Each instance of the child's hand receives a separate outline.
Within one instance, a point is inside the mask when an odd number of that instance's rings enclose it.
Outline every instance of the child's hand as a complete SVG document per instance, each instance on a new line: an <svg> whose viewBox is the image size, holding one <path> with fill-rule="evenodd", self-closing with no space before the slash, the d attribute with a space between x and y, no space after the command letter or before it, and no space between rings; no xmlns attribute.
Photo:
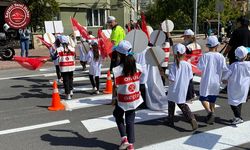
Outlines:
<svg viewBox="0 0 250 150"><path fill-rule="evenodd" d="M226 80L222 80L223 85L224 84L227 84L229 82Z"/></svg>

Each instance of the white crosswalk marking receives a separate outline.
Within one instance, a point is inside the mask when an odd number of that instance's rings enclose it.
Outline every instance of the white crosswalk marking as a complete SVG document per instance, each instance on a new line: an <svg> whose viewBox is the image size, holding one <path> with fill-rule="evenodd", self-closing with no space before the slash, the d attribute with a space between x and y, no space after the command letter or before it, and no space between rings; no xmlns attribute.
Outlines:
<svg viewBox="0 0 250 150"><path fill-rule="evenodd" d="M249 139L250 131L249 129L250 125L250 121L247 121L247 122L240 124L236 127L229 126L200 133L171 140L160 143L155 144L138 149L139 150L166 150L166 148L170 149L179 150L199 150L218 149L216 150L222 149L226 149L234 147L238 145L239 145L250 142L250 137Z"/></svg>
<svg viewBox="0 0 250 150"><path fill-rule="evenodd" d="M107 115L109 116L105 116L97 118L86 120L81 121L86 128L89 132L94 132L111 128L116 127L116 124L112 115ZM167 112L161 111L144 110L140 110L136 112L136 116L135 121L137 123L146 121L151 120L162 118L167 116ZM200 102L198 101L194 101L193 104L189 104L191 111L197 111L202 110L204 109ZM177 115L182 114L180 109L178 107L176 112L175 112ZM217 104L216 107L219 107Z"/></svg>

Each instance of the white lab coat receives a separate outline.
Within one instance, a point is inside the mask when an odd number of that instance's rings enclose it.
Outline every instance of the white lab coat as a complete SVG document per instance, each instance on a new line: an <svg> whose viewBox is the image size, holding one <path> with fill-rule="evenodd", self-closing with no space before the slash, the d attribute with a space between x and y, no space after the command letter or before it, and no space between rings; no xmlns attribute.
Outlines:
<svg viewBox="0 0 250 150"><path fill-rule="evenodd" d="M204 96L205 97L209 95L219 95L220 87L220 83L222 78L222 74L228 71L228 68L226 64L226 61L223 55L218 52L209 52L201 56L197 65L197 67L202 71L202 75L200 85L200 96Z"/></svg>
<svg viewBox="0 0 250 150"><path fill-rule="evenodd" d="M178 68L176 63L175 63L170 67L169 74L169 82L168 99L170 101L172 101L178 104L181 104L186 103L186 99L189 83L193 76L191 64L185 61L180 61L179 68Z"/></svg>
<svg viewBox="0 0 250 150"><path fill-rule="evenodd" d="M242 103L245 103L247 98L250 85L250 62L248 61L244 61L242 62L236 62L230 65L229 67L230 71L228 71L227 75L226 75L228 79L228 85L227 89L228 97L228 102L230 105L237 106Z"/></svg>
<svg viewBox="0 0 250 150"><path fill-rule="evenodd" d="M79 51L79 60L85 62L87 61L87 57L88 53L84 48L82 43L78 43L80 44L77 44L77 48Z"/></svg>
<svg viewBox="0 0 250 150"><path fill-rule="evenodd" d="M89 67L89 74L95 76L99 76L100 78L101 74L101 69L102 63L101 65L102 60L101 59L101 55L100 55L98 60L96 61L95 62L93 52L91 49L88 53L87 57L87 61L90 66Z"/></svg>
<svg viewBox="0 0 250 150"><path fill-rule="evenodd" d="M136 63L140 64L142 69L142 74L140 80L140 84L145 84L147 82L148 74L148 67L146 63L145 55L147 51L147 49L145 49L145 50L135 55Z"/></svg>

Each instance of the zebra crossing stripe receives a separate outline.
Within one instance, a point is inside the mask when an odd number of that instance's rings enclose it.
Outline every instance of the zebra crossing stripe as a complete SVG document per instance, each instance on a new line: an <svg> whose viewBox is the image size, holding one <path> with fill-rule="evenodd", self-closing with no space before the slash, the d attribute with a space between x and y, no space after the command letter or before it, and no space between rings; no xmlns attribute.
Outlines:
<svg viewBox="0 0 250 150"><path fill-rule="evenodd" d="M105 116L97 118L86 120L81 121L82 123L90 133L93 132L99 131L111 128L116 127L116 124L113 115L107 115L109 116ZM143 110L140 110L136 112L135 124L136 123L152 120L162 118L167 116L167 112L165 111L154 111L147 109ZM204 110L203 106L201 105L200 101L194 101L193 104L188 104L190 107L191 111L197 111ZM176 115L178 115L182 114L181 110L178 108L177 107ZM217 104L216 107L219 107Z"/></svg>
<svg viewBox="0 0 250 150"><path fill-rule="evenodd" d="M112 96L111 94L107 94L105 95L92 96L90 97L80 98L76 99L63 101L64 106L65 104L66 110L72 111L71 110L83 108L92 107L96 106L103 105L111 103Z"/></svg>
<svg viewBox="0 0 250 150"><path fill-rule="evenodd" d="M249 143L250 141L249 134L250 136L250 131L249 129L250 125L250 121L248 121L243 123L236 126L229 126L203 132L195 131L198 133L196 134L192 134L192 135L179 138L159 143L150 145L139 149L137 150L164 150L168 149L181 150L198 150L219 149L228 149L234 147L236 147L245 143Z"/></svg>

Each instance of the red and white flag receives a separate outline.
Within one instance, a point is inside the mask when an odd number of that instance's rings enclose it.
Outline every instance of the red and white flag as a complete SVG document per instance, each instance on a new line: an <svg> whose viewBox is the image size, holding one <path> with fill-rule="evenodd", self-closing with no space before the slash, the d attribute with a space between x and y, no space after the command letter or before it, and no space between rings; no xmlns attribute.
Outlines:
<svg viewBox="0 0 250 150"><path fill-rule="evenodd" d="M146 18L143 12L141 12L141 28L143 32L147 35L148 39L150 39L150 35L149 35L147 27Z"/></svg>
<svg viewBox="0 0 250 150"><path fill-rule="evenodd" d="M78 21L74 18L72 18L70 19L73 27L73 31L75 29L79 30L80 33L82 37L86 39L90 39L90 37L87 31L86 27L85 27L78 23Z"/></svg>
<svg viewBox="0 0 250 150"><path fill-rule="evenodd" d="M97 34L98 39L98 43L100 52L101 52L102 58L106 58L106 57L110 56L110 53L111 55L113 45L109 38L106 37L104 33L103 33L101 28L99 28L98 31L98 36Z"/></svg>

